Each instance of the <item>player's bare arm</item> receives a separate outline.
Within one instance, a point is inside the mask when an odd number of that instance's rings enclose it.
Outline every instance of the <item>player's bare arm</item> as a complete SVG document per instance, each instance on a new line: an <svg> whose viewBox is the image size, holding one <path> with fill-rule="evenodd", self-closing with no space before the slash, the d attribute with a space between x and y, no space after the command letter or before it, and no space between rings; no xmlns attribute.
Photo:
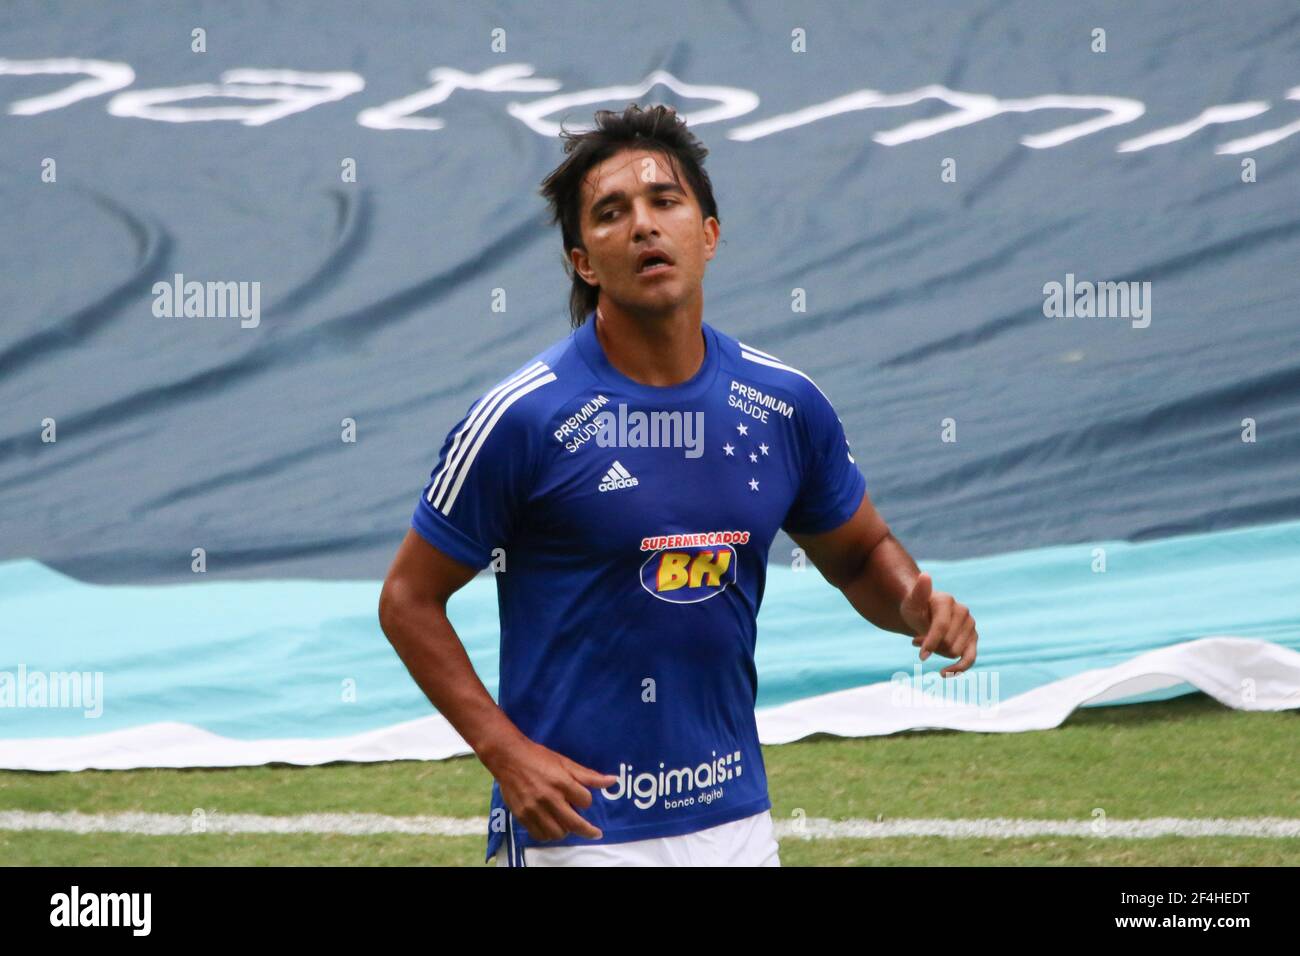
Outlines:
<svg viewBox="0 0 1300 956"><path fill-rule="evenodd" d="M968 669L975 661L978 636L974 619L967 606L956 601L951 594L934 590L930 574L921 572L901 543L894 536L866 494L854 516L838 528L817 535L790 535L829 582L840 590L859 613L878 628L913 636L913 645L920 647L920 660L925 660L932 653L961 660L941 670L942 676L952 676Z"/></svg>
<svg viewBox="0 0 1300 956"><path fill-rule="evenodd" d="M459 733L498 782L506 805L529 829L543 839L559 839L570 833L599 840L602 832L575 812L573 807L588 808L594 800L590 788L612 786L618 778L589 769L527 738L498 706L480 680L446 613L447 600L475 576L476 570L443 554L409 528L383 584L379 605L380 626L425 695Z"/></svg>

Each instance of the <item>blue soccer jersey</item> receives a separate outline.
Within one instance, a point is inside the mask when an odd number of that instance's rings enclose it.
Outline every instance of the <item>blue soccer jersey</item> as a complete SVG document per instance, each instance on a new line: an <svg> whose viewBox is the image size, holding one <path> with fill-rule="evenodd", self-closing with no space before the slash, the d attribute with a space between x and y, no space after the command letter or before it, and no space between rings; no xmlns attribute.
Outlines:
<svg viewBox="0 0 1300 956"><path fill-rule="evenodd" d="M754 648L769 549L777 530L814 534L836 528L855 514L866 485L832 405L810 378L779 360L703 323L706 354L700 370L685 383L662 388L638 383L613 368L596 338L595 315L478 399L448 434L411 524L434 547L470 567L494 566L500 611L500 707L528 738L618 781L579 813L602 830L605 844L677 835L748 817L771 807L754 714L757 689ZM595 842L572 834L559 841L538 841L510 814L493 782L487 858L508 838L521 846L564 846Z"/></svg>

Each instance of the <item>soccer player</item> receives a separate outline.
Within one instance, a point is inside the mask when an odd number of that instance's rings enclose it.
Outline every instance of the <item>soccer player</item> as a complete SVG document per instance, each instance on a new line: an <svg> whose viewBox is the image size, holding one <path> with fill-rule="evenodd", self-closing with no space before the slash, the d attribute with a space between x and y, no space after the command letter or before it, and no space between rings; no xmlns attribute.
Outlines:
<svg viewBox="0 0 1300 956"><path fill-rule="evenodd" d="M381 592L380 625L416 681L494 777L486 854L500 865L780 865L754 711L758 683L753 656L769 546L782 528L860 614L878 627L911 636L922 660L934 653L957 660L941 672L948 677L973 665L978 636L968 608L933 587L874 509L832 403L804 372L703 322L703 279L721 230L702 145L670 108L630 106L622 112L598 111L592 131L562 134L567 158L541 184L569 257L571 333L486 390L448 433ZM499 706L480 682L445 612L449 597L489 564L495 572L500 612Z"/></svg>

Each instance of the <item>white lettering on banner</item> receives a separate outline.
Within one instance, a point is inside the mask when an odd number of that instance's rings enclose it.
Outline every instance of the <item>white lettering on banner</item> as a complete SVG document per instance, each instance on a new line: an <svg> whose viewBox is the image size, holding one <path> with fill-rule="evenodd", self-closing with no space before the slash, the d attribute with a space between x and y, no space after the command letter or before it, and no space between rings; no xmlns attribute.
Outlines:
<svg viewBox="0 0 1300 956"><path fill-rule="evenodd" d="M1254 151L1270 146L1300 131L1300 119L1289 124L1256 134L1227 142L1216 147L1215 154L1228 155ZM1300 100L1300 86L1290 88L1286 95L1288 100Z"/></svg>
<svg viewBox="0 0 1300 956"><path fill-rule="evenodd" d="M491 92L551 92L561 88L561 82L553 79L526 78L535 71L532 66L525 64L508 64L475 74L467 73L451 67L439 67L429 72L428 77L433 86L429 89L374 108L365 109L357 116L357 122L364 127L382 130L421 130L434 131L445 127L445 121L436 118L414 117L410 115L445 101L457 89Z"/></svg>
<svg viewBox="0 0 1300 956"><path fill-rule="evenodd" d="M1138 100L1105 96L1044 95L1025 99L1001 100L994 96L954 91L937 83L904 93L888 95L869 89L859 90L820 104L732 130L728 134L728 139L750 141L843 113L876 108L890 108L914 105L926 100L940 100L956 108L954 112L906 124L896 129L875 134L873 140L882 145L893 146L926 138L951 129L989 119L1007 112L1026 112L1045 109L1103 110L1109 115L1042 134L1021 137L1022 144L1034 148L1053 147L1111 126L1132 122L1145 113L1145 105Z"/></svg>
<svg viewBox="0 0 1300 956"><path fill-rule="evenodd" d="M212 120L237 120L248 126L260 126L322 104L342 99L364 88L365 82L360 75L350 72L323 73L288 70L234 69L221 73L221 82L134 91L120 93L110 100L107 109L112 115L156 120L166 122L188 122ZM279 101L257 106L168 107L161 104L211 97Z"/></svg>
<svg viewBox="0 0 1300 956"><path fill-rule="evenodd" d="M656 85L662 84L681 96L716 100L719 106L697 112L680 114L680 118L691 128L704 124L733 118L752 111L760 101L758 95L743 88L692 84L678 79L665 70L654 70L638 85L612 86L560 94L526 104L509 103L506 111L540 135L550 138L558 136L562 129L559 125L542 119L548 115L575 106L640 98ZM589 127L573 126L576 132Z"/></svg>
<svg viewBox="0 0 1300 956"><path fill-rule="evenodd" d="M1120 143L1117 147L1117 152L1134 152L1178 141L1210 125L1241 121L1258 115L1269 110L1268 102L1251 102L1211 107L1205 110L1197 117L1184 123L1166 127Z"/></svg>
<svg viewBox="0 0 1300 956"><path fill-rule="evenodd" d="M85 74L90 78L73 84L63 90L41 96L16 101L9 106L8 113L29 116L69 106L81 100L103 95L129 86L135 79L135 71L127 64L91 59L63 58L30 60L0 59L0 75L20 75L24 76L43 75Z"/></svg>
<svg viewBox="0 0 1300 956"><path fill-rule="evenodd" d="M911 107L932 99L948 104L953 110L873 134L874 143L895 147L1006 114L1063 109L1102 113L1081 122L1021 137L1020 143L1034 149L1051 149L1111 127L1132 123L1147 112L1144 102L1129 97L1056 93L1009 99L932 84L893 94L867 88L850 91L827 100L727 130L728 140L747 142L790 131L854 111ZM221 82L120 92L108 102L110 115L174 122L236 120L250 126L260 126L348 96L365 88L364 78L353 72L317 72L244 68L221 73ZM544 117L578 105L639 98L658 85L666 86L680 96L716 101L713 107L680 115L691 127L737 118L758 108L759 94L740 87L688 83L663 70L654 70L639 83L564 92L525 103L509 101L504 110L543 137L554 138L561 128ZM445 101L458 89L510 93L552 92L561 88L557 80L531 77L533 65L513 62L475 74L444 66L429 71L430 88L359 112L356 123L370 129L440 131L445 121L413 116L417 111ZM92 77L56 93L14 102L7 108L10 115L32 115L65 107L81 100L121 89L134 81L134 72L128 64L75 58L30 60L0 59L0 75L85 73ZM1115 150L1129 152L1178 142L1211 125L1247 120L1272 108L1266 100L1207 107L1196 117L1120 143ZM1233 154L1263 149L1300 133L1300 120L1217 145L1216 154ZM177 107L164 105L204 97L273 100L258 106ZM1288 100L1300 100L1300 85L1284 94Z"/></svg>

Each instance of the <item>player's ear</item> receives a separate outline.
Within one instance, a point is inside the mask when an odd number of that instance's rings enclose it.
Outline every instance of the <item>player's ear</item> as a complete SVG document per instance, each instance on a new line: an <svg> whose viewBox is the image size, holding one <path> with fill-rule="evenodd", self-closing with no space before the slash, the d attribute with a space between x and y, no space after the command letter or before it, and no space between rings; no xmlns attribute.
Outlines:
<svg viewBox="0 0 1300 956"><path fill-rule="evenodd" d="M570 252L570 260L574 270L588 285L599 288L599 283L590 267L590 260L585 250L580 247L574 247Z"/></svg>
<svg viewBox="0 0 1300 956"><path fill-rule="evenodd" d="M705 219L703 224L706 254L706 261L711 260L715 254L720 235L720 222L714 217L710 216Z"/></svg>

